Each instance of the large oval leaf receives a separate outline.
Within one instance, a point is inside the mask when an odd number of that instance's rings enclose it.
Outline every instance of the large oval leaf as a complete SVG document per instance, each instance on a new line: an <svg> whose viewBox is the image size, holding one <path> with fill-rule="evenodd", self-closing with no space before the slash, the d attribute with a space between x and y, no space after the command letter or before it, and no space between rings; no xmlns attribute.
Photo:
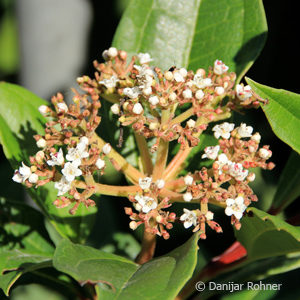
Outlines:
<svg viewBox="0 0 300 300"><path fill-rule="evenodd" d="M182 246L163 256L155 259L141 266L121 257L85 246L73 244L67 240L62 241L58 246L55 252L53 264L55 268L70 275L77 280L84 283L88 281L98 283L97 291L99 300L115 300L120 299L124 300L141 299L173 299L191 276L196 265L198 245L197 247L198 235L196 234Z"/></svg>
<svg viewBox="0 0 300 300"><path fill-rule="evenodd" d="M291 225L285 222L276 216L272 216L258 209L252 207L247 210L248 214L242 218L242 230L236 231L236 236L238 240L247 250L247 260L248 262L260 259L283 255L290 253L300 252L300 228Z"/></svg>
<svg viewBox="0 0 300 300"><path fill-rule="evenodd" d="M0 85L0 140L5 154L12 166L17 169L22 160L28 164L29 156L35 154L38 150L33 135L37 134L44 134L44 128L45 118L38 112L38 106L48 103L44 100L22 87L12 84L1 82ZM28 189L31 196L50 220L61 236L70 238L74 241L83 242L88 235L93 224L96 211L95 207L90 208L80 207L75 216L71 216L68 212L68 208L58 209L52 204L56 198L57 192L51 183L37 189L34 188Z"/></svg>
<svg viewBox="0 0 300 300"><path fill-rule="evenodd" d="M132 0L124 13L113 40L113 46L128 51L131 55L140 52L148 52L154 57L156 65L164 69L168 68L174 64L181 67L187 67L194 70L200 67L206 68L214 63L215 59L221 59L234 71L241 77L251 65L260 52L265 42L267 27L263 6L261 0L220 0L216 1L206 0L151 0L147 1L141 0Z"/></svg>
<svg viewBox="0 0 300 300"><path fill-rule="evenodd" d="M248 78L246 80L253 90L261 97L265 99L268 99L269 103L261 106L274 132L279 138L290 146L296 151L300 154L300 95L285 90L272 88L258 83Z"/></svg>

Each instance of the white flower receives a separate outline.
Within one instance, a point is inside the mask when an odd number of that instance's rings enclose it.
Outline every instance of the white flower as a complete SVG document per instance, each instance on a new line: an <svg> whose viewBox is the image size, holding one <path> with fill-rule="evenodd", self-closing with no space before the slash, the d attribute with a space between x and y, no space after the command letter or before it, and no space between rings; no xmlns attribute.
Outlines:
<svg viewBox="0 0 300 300"><path fill-rule="evenodd" d="M139 88L144 89L143 92L145 94L151 94L152 90L151 86L152 84L154 73L151 68L146 65L138 66L139 65L134 65L134 68L138 70L139 71L139 75L138 73L137 77L139 85Z"/></svg>
<svg viewBox="0 0 300 300"><path fill-rule="evenodd" d="M128 88L124 88L123 93L125 96L129 96L128 97L133 99L138 97L141 93L141 91L139 87L136 86L132 88L126 87Z"/></svg>
<svg viewBox="0 0 300 300"><path fill-rule="evenodd" d="M12 180L18 183L22 183L23 182L23 178L21 174L20 174L18 170L15 170L14 174L12 178Z"/></svg>
<svg viewBox="0 0 300 300"><path fill-rule="evenodd" d="M140 53L137 55L139 60L141 64L145 64L151 62L153 60L150 55L149 53Z"/></svg>
<svg viewBox="0 0 300 300"><path fill-rule="evenodd" d="M226 90L222 87L220 86L215 88L215 93L218 95L223 95L225 91Z"/></svg>
<svg viewBox="0 0 300 300"><path fill-rule="evenodd" d="M80 144L88 145L89 143L89 139L85 136L84 136L80 138Z"/></svg>
<svg viewBox="0 0 300 300"><path fill-rule="evenodd" d="M105 161L99 158L96 162L95 164L98 169L100 169L104 168L105 164Z"/></svg>
<svg viewBox="0 0 300 300"><path fill-rule="evenodd" d="M137 70L138 70L139 74L136 76L139 78L149 76L154 76L154 72L153 71L149 66L145 65L139 66L140 65L136 65L132 66Z"/></svg>
<svg viewBox="0 0 300 300"><path fill-rule="evenodd" d="M30 167L26 166L22 161L22 167L19 168L19 172L20 174L23 178L23 182L29 178L29 177L32 173Z"/></svg>
<svg viewBox="0 0 300 300"><path fill-rule="evenodd" d="M67 180L65 176L61 176L63 177L59 180L61 181L56 182L54 186L57 190L58 188L58 196L60 196L64 194L70 190L71 188L71 183L68 181Z"/></svg>
<svg viewBox="0 0 300 300"><path fill-rule="evenodd" d="M59 165L62 165L64 163L64 159L63 155L62 148L60 148L59 151L54 154L52 153L50 154L51 158L51 160L48 160L47 163L49 166Z"/></svg>
<svg viewBox="0 0 300 300"><path fill-rule="evenodd" d="M241 125L237 128L237 132L241 138L245 138L250 137L252 136L253 128L254 127L248 126L247 127L245 123L241 123Z"/></svg>
<svg viewBox="0 0 300 300"><path fill-rule="evenodd" d="M114 47L110 47L107 52L107 55L111 58L113 58L117 56L118 54L118 50Z"/></svg>
<svg viewBox="0 0 300 300"><path fill-rule="evenodd" d="M244 87L243 85L237 84L236 87L236 94L237 96L240 100L244 101L248 99L252 96L251 87L248 85Z"/></svg>
<svg viewBox="0 0 300 300"><path fill-rule="evenodd" d="M182 75L179 71L175 71L173 75L174 75L174 80L177 82L184 82L185 81L183 76Z"/></svg>
<svg viewBox="0 0 300 300"><path fill-rule="evenodd" d="M193 177L189 175L187 175L184 177L184 181L186 185L192 185L193 183Z"/></svg>
<svg viewBox="0 0 300 300"><path fill-rule="evenodd" d="M239 221L243 215L243 213L247 207L244 203L244 198L240 196L235 199L228 198L226 201L226 204L227 206L225 210L225 214L228 216L234 215Z"/></svg>
<svg viewBox="0 0 300 300"><path fill-rule="evenodd" d="M142 91L143 95L148 96L152 94L152 87L151 86L147 87L147 85ZM141 86L139 87L144 87L142 86ZM146 84L148 84L147 82Z"/></svg>
<svg viewBox="0 0 300 300"><path fill-rule="evenodd" d="M110 144L108 143L107 143L103 146L102 151L105 155L109 154L112 148Z"/></svg>
<svg viewBox="0 0 300 300"><path fill-rule="evenodd" d="M205 95L203 91L201 89L197 90L197 91L195 95L196 99L201 100L204 96Z"/></svg>
<svg viewBox="0 0 300 300"><path fill-rule="evenodd" d="M142 207L142 212L147 213L152 210L156 208L157 207L157 203L153 198L146 196L142 196L136 195L135 198Z"/></svg>
<svg viewBox="0 0 300 300"><path fill-rule="evenodd" d="M152 178L150 177L147 177L143 178L139 178L139 186L144 190L149 189L152 182Z"/></svg>
<svg viewBox="0 0 300 300"><path fill-rule="evenodd" d="M106 78L101 81L99 81L99 84L103 85L107 88L115 88L117 84L117 82L120 80L115 76L114 75L112 76L108 79Z"/></svg>
<svg viewBox="0 0 300 300"><path fill-rule="evenodd" d="M264 148L260 148L258 153L261 158L266 159L270 158L272 156L272 152L269 150Z"/></svg>
<svg viewBox="0 0 300 300"><path fill-rule="evenodd" d="M134 103L133 109L134 110L132 110L134 114L141 114L143 111L143 107L140 103L136 103L135 105Z"/></svg>
<svg viewBox="0 0 300 300"><path fill-rule="evenodd" d="M213 132L214 130L214 135L217 139L221 137L225 139L229 139L230 137L230 133L234 128L235 125L232 123L225 122L219 125L215 125L212 130Z"/></svg>
<svg viewBox="0 0 300 300"><path fill-rule="evenodd" d="M148 98L150 99L149 100L150 104L154 106L158 104L159 102L159 98L156 96L152 96Z"/></svg>
<svg viewBox="0 0 300 300"><path fill-rule="evenodd" d="M187 70L185 68L181 68L180 67L179 72L183 77L186 77L187 75Z"/></svg>
<svg viewBox="0 0 300 300"><path fill-rule="evenodd" d="M57 103L57 107L59 112L67 112L68 110L68 106L63 102L59 102L61 103Z"/></svg>
<svg viewBox="0 0 300 300"><path fill-rule="evenodd" d="M162 189L165 185L165 181L162 179L158 179L155 183L158 189Z"/></svg>
<svg viewBox="0 0 300 300"><path fill-rule="evenodd" d="M239 181L243 181L248 175L248 170L244 170L242 164L238 163L233 163L229 165L229 169L228 172L231 176L235 177L235 179Z"/></svg>
<svg viewBox="0 0 300 300"><path fill-rule="evenodd" d="M193 97L192 91L189 89L185 89L187 90L184 90L182 94L184 99L189 99Z"/></svg>
<svg viewBox="0 0 300 300"><path fill-rule="evenodd" d="M253 135L252 134L251 140L255 141L258 145L259 144L261 139L261 136L258 132L256 133Z"/></svg>
<svg viewBox="0 0 300 300"><path fill-rule="evenodd" d="M78 143L76 147L77 148L71 148L68 150L68 154L66 155L66 159L69 161L76 161L78 166L81 164L81 159L89 157L89 153L86 151L85 150L87 145L83 143Z"/></svg>
<svg viewBox="0 0 300 300"><path fill-rule="evenodd" d="M64 166L64 167L61 172L65 177L68 182L72 182L75 178L76 177L82 175L82 171L78 168L78 160L76 160L72 162L67 162Z"/></svg>
<svg viewBox="0 0 300 300"><path fill-rule="evenodd" d="M48 106L44 105L41 105L41 107L40 105L38 109L39 111L42 115L46 115L48 111L49 107L48 109Z"/></svg>
<svg viewBox="0 0 300 300"><path fill-rule="evenodd" d="M33 183L37 183L38 179L38 175L34 173L33 173L29 176L28 180L29 182L35 184Z"/></svg>
<svg viewBox="0 0 300 300"><path fill-rule="evenodd" d="M250 173L247 178L247 179L249 182L253 182L254 181L256 176L255 173Z"/></svg>
<svg viewBox="0 0 300 300"><path fill-rule="evenodd" d="M120 112L120 109L119 104L116 103L114 104L110 107L110 109L114 115L115 113L117 116Z"/></svg>
<svg viewBox="0 0 300 300"><path fill-rule="evenodd" d="M189 202L193 199L193 197L191 193L190 192L186 192L183 196L184 201Z"/></svg>
<svg viewBox="0 0 300 300"><path fill-rule="evenodd" d="M189 128L194 128L196 124L196 123L193 119L189 119L187 122L188 129Z"/></svg>
<svg viewBox="0 0 300 300"><path fill-rule="evenodd" d="M194 212L184 208L183 210L185 214L181 215L180 220L184 222L184 227L187 228L191 227L192 225L195 226L197 225L197 217L195 213Z"/></svg>
<svg viewBox="0 0 300 300"><path fill-rule="evenodd" d="M219 150L220 150L220 146L218 145L216 146L210 146L205 148L204 150L205 154L202 155L202 158L206 158L215 160L217 158Z"/></svg>
<svg viewBox="0 0 300 300"><path fill-rule="evenodd" d="M224 64L221 60L216 60L214 63L214 73L218 75L220 75L226 72L228 72L226 71L230 68Z"/></svg>
<svg viewBox="0 0 300 300"><path fill-rule="evenodd" d="M197 88L202 89L208 87L212 85L212 81L211 78L202 78L204 77L200 74L195 74L193 79L192 84L196 86Z"/></svg>
<svg viewBox="0 0 300 300"><path fill-rule="evenodd" d="M47 144L45 139L41 138L36 142L36 143L39 148L45 148Z"/></svg>
<svg viewBox="0 0 300 300"><path fill-rule="evenodd" d="M209 221L213 220L214 215L215 214L210 211L206 211L208 212L205 214L206 219Z"/></svg>
<svg viewBox="0 0 300 300"><path fill-rule="evenodd" d="M222 168L226 165L230 166L233 163L227 158L226 154L222 153L223 154L218 155L218 160L215 162L218 164L219 168L219 174L222 174Z"/></svg>

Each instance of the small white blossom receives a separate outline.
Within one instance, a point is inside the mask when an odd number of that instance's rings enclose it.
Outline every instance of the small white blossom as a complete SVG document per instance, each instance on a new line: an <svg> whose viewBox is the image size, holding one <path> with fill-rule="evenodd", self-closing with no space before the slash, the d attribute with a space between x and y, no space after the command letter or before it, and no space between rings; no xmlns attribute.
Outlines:
<svg viewBox="0 0 300 300"><path fill-rule="evenodd" d="M212 130L213 132L214 130L214 135L217 139L221 137L225 139L229 139L230 137L230 133L234 128L234 124L232 123L225 122L219 125L215 125Z"/></svg>
<svg viewBox="0 0 300 300"><path fill-rule="evenodd" d="M107 52L107 55L111 58L113 58L117 56L118 54L118 50L114 47L110 47Z"/></svg>
<svg viewBox="0 0 300 300"><path fill-rule="evenodd" d="M193 180L194 180L192 176L188 175L187 174L184 178L184 181L186 185L192 185L193 184Z"/></svg>
<svg viewBox="0 0 300 300"><path fill-rule="evenodd" d="M179 72L183 77L186 77L188 72L187 71L185 68L181 68L180 67Z"/></svg>
<svg viewBox="0 0 300 300"><path fill-rule="evenodd" d="M111 145L108 143L107 143L103 146L102 151L105 155L109 154L112 149Z"/></svg>
<svg viewBox="0 0 300 300"><path fill-rule="evenodd" d="M23 182L29 178L29 177L32 173L30 167L26 166L22 161L22 167L19 168L19 172L23 178Z"/></svg>
<svg viewBox="0 0 300 300"><path fill-rule="evenodd" d="M148 96L152 94L152 87L150 86L146 87L142 90L143 95ZM142 87L141 85L140 87Z"/></svg>
<svg viewBox="0 0 300 300"><path fill-rule="evenodd" d="M238 220L242 218L243 214L243 213L247 207L244 203L244 198L240 196L234 199L229 198L226 200L226 204L227 206L225 210L225 214L228 216L234 215Z"/></svg>
<svg viewBox="0 0 300 300"><path fill-rule="evenodd" d="M45 139L41 138L36 142L36 143L39 148L45 148L47 144Z"/></svg>
<svg viewBox="0 0 300 300"><path fill-rule="evenodd" d="M218 95L223 95L225 91L226 90L222 87L220 86L215 88L215 93Z"/></svg>
<svg viewBox="0 0 300 300"><path fill-rule="evenodd" d="M127 96L132 99L137 98L141 93L141 91L139 87L135 87L131 88L127 87L128 88L124 88L123 93L126 97Z"/></svg>
<svg viewBox="0 0 300 300"><path fill-rule="evenodd" d="M189 128L194 128L196 124L196 123L193 119L189 119L187 122L188 129Z"/></svg>
<svg viewBox="0 0 300 300"><path fill-rule="evenodd" d="M193 197L191 193L190 192L186 192L183 196L184 201L189 202L193 199Z"/></svg>
<svg viewBox="0 0 300 300"><path fill-rule="evenodd" d="M134 110L132 110L134 114L141 114L143 112L143 108L141 104L140 103L136 103L135 105L134 103L133 109Z"/></svg>
<svg viewBox="0 0 300 300"><path fill-rule="evenodd" d="M71 183L68 181L67 180L65 176L61 176L63 177L59 180L61 181L56 182L54 186L57 190L58 188L58 194L56 195L60 196L64 194L70 190L71 188Z"/></svg>
<svg viewBox="0 0 300 300"><path fill-rule="evenodd" d="M247 127L245 123L241 123L241 125L237 128L237 132L241 138L245 138L250 137L252 136L253 128L254 127L248 126Z"/></svg>
<svg viewBox="0 0 300 300"><path fill-rule="evenodd" d="M118 81L119 83L119 79L115 76L114 75L112 76L108 79L106 78L101 81L99 81L99 84L103 85L107 88L115 88L117 84Z"/></svg>
<svg viewBox="0 0 300 300"><path fill-rule="evenodd" d="M158 179L155 183L158 189L162 189L165 185L165 181L162 179Z"/></svg>
<svg viewBox="0 0 300 300"><path fill-rule="evenodd" d="M220 146L218 145L216 146L210 146L205 148L204 151L206 153L202 155L203 160L205 158L216 160L215 159L217 158L220 148Z"/></svg>
<svg viewBox="0 0 300 300"><path fill-rule="evenodd" d="M238 163L233 163L229 165L229 168L228 173L232 176L237 180L239 181L243 181L248 175L248 170L244 170L242 164Z"/></svg>
<svg viewBox="0 0 300 300"><path fill-rule="evenodd" d="M224 64L221 60L216 60L214 63L214 73L218 75L220 75L226 72L228 72L226 71L230 68Z"/></svg>
<svg viewBox="0 0 300 300"><path fill-rule="evenodd" d="M120 109L119 104L116 103L114 104L110 107L110 109L114 115L115 113L117 116L120 112Z"/></svg>
<svg viewBox="0 0 300 300"><path fill-rule="evenodd" d="M256 133L253 135L252 134L251 140L253 140L258 144L259 144L261 140L261 136L258 132Z"/></svg>
<svg viewBox="0 0 300 300"><path fill-rule="evenodd" d="M148 93L150 95L152 91L151 85L152 85L154 73L152 69L146 65L138 66L139 65L134 65L134 68L138 70L139 74L137 76L138 81L139 85L139 88L144 89L143 93L146 94Z"/></svg>
<svg viewBox="0 0 300 300"><path fill-rule="evenodd" d="M54 154L52 153L50 154L51 158L51 160L48 160L47 163L49 166L59 165L62 165L64 162L64 158L62 150L62 148L60 148L59 151Z"/></svg>
<svg viewBox="0 0 300 300"><path fill-rule="evenodd" d="M174 78L175 81L178 82L184 82L185 81L183 76L182 75L179 71L175 71L173 74Z"/></svg>
<svg viewBox="0 0 300 300"><path fill-rule="evenodd" d="M100 169L104 168L105 164L105 161L99 158L96 162L95 164L98 169Z"/></svg>
<svg viewBox="0 0 300 300"><path fill-rule="evenodd" d="M243 85L237 84L236 87L236 94L237 96L240 100L244 101L248 99L252 96L251 87L248 85L244 87Z"/></svg>
<svg viewBox="0 0 300 300"><path fill-rule="evenodd" d="M152 181L152 178L150 177L146 177L144 178L139 178L139 186L144 190L149 189L151 185Z"/></svg>
<svg viewBox="0 0 300 300"><path fill-rule="evenodd" d="M166 80L171 81L172 81L174 77L172 72L168 71L164 73L164 76Z"/></svg>
<svg viewBox="0 0 300 300"><path fill-rule="evenodd" d="M42 115L46 115L49 109L48 106L44 105L41 105L41 107L40 105L38 109L39 111Z"/></svg>
<svg viewBox="0 0 300 300"><path fill-rule="evenodd" d="M89 143L89 139L85 136L84 136L80 138L80 144L88 145Z"/></svg>
<svg viewBox="0 0 300 300"><path fill-rule="evenodd" d="M139 60L141 64L146 64L154 60L151 57L149 53L140 53L137 55Z"/></svg>
<svg viewBox="0 0 300 300"><path fill-rule="evenodd" d="M148 98L150 99L149 100L150 104L154 106L158 104L159 102L159 98L156 96L152 96Z"/></svg>
<svg viewBox="0 0 300 300"><path fill-rule="evenodd" d="M226 165L230 166L233 163L227 158L226 154L222 153L223 154L218 155L218 160L215 162L218 164L219 168L219 174L222 174L222 168Z"/></svg>
<svg viewBox="0 0 300 300"><path fill-rule="evenodd" d="M12 180L18 183L22 183L23 181L23 177L19 172L18 170L15 170L14 174L12 178Z"/></svg>
<svg viewBox="0 0 300 300"><path fill-rule="evenodd" d="M193 97L192 91L189 89L187 89L183 91L182 94L184 99L189 99Z"/></svg>
<svg viewBox="0 0 300 300"><path fill-rule="evenodd" d="M269 150L264 148L260 148L258 153L261 158L266 159L270 158L272 156L272 152Z"/></svg>
<svg viewBox="0 0 300 300"><path fill-rule="evenodd" d="M68 110L68 106L63 102L59 102L61 103L57 103L57 105L59 112L67 112Z"/></svg>
<svg viewBox="0 0 300 300"><path fill-rule="evenodd" d="M256 176L255 173L251 173L247 176L247 180L250 182L253 182L254 181Z"/></svg>
<svg viewBox="0 0 300 300"><path fill-rule="evenodd" d="M152 210L156 208L157 207L157 203L153 198L146 196L142 196L136 195L135 198L142 207L142 212L147 213Z"/></svg>
<svg viewBox="0 0 300 300"><path fill-rule="evenodd" d="M177 97L176 93L172 92L169 96L169 100L171 101L175 101Z"/></svg>
<svg viewBox="0 0 300 300"><path fill-rule="evenodd" d="M201 100L204 96L205 95L203 91L201 89L197 90L197 91L195 95L196 99Z"/></svg>
<svg viewBox="0 0 300 300"><path fill-rule="evenodd" d="M64 167L61 172L65 177L68 182L72 182L75 178L76 177L82 175L82 171L78 168L78 160L76 160L72 162L67 162L64 166Z"/></svg>
<svg viewBox="0 0 300 300"><path fill-rule="evenodd" d="M184 222L184 227L187 228L191 227L192 225L195 226L197 225L197 217L195 213L194 212L184 208L183 210L185 214L181 215L180 220Z"/></svg>
<svg viewBox="0 0 300 300"><path fill-rule="evenodd" d="M206 219L209 221L213 220L214 215L215 214L210 211L206 211L208 212L205 214Z"/></svg>
<svg viewBox="0 0 300 300"><path fill-rule="evenodd" d="M68 154L66 155L66 159L69 161L76 161L79 166L81 163L81 159L89 157L89 154L86 150L85 152L86 146L86 144L82 143L78 143L76 148L71 148L68 150Z"/></svg>
<svg viewBox="0 0 300 300"><path fill-rule="evenodd" d="M38 175L34 173L33 173L29 176L28 180L29 182L35 184L33 183L37 183L38 179Z"/></svg>
<svg viewBox="0 0 300 300"><path fill-rule="evenodd" d="M200 74L195 74L192 82L197 88L202 89L208 87L212 85L212 81L211 78L202 78L204 77Z"/></svg>

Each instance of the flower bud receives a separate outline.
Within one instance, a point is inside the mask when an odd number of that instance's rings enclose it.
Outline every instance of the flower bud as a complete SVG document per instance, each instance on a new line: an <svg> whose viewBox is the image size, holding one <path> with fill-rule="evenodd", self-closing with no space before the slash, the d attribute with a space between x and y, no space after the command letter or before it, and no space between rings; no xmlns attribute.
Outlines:
<svg viewBox="0 0 300 300"><path fill-rule="evenodd" d="M184 181L186 185L192 185L193 183L193 177L189 175L187 175L184 177Z"/></svg>
<svg viewBox="0 0 300 300"><path fill-rule="evenodd" d="M132 112L135 114L141 114L143 112L143 108L141 104L139 103L135 103L137 104L134 104Z"/></svg>
<svg viewBox="0 0 300 300"><path fill-rule="evenodd" d="M113 114L117 114L116 115L120 113L120 109L119 104L115 103L116 104L113 104L110 108Z"/></svg>
<svg viewBox="0 0 300 300"><path fill-rule="evenodd" d="M164 73L164 76L166 80L171 81L172 81L174 77L172 72L168 71Z"/></svg>
<svg viewBox="0 0 300 300"><path fill-rule="evenodd" d="M192 91L189 89L185 89L187 90L184 90L182 94L185 99L189 99L192 98L193 94L192 96Z"/></svg>
<svg viewBox="0 0 300 300"><path fill-rule="evenodd" d="M151 96L149 99L150 104L154 106L158 104L159 102L159 98L156 96Z"/></svg>
<svg viewBox="0 0 300 300"><path fill-rule="evenodd" d="M98 169L100 169L104 168L105 164L105 161L99 158L96 162L95 164Z"/></svg>
<svg viewBox="0 0 300 300"><path fill-rule="evenodd" d="M35 184L33 183L37 183L38 179L38 175L34 173L33 173L29 176L28 180L29 182Z"/></svg>
<svg viewBox="0 0 300 300"><path fill-rule="evenodd" d="M39 111L42 115L46 115L49 110L48 106L44 105L42 105L38 108Z"/></svg>
<svg viewBox="0 0 300 300"><path fill-rule="evenodd" d="M193 119L189 119L191 120L187 121L187 124L188 128L194 128L196 124L196 123Z"/></svg>
<svg viewBox="0 0 300 300"><path fill-rule="evenodd" d="M39 148L45 148L47 144L46 140L42 138L40 138L36 143Z"/></svg>
<svg viewBox="0 0 300 300"><path fill-rule="evenodd" d="M191 193L189 192L188 192L184 194L183 197L184 201L189 202L193 199L193 197Z"/></svg>
<svg viewBox="0 0 300 300"><path fill-rule="evenodd" d="M205 95L203 91L201 90L197 90L196 94L195 95L196 99L201 100L204 96Z"/></svg>
<svg viewBox="0 0 300 300"><path fill-rule="evenodd" d="M137 222L133 221L132 220L129 224L130 229L134 230L138 227Z"/></svg>
<svg viewBox="0 0 300 300"><path fill-rule="evenodd" d="M107 55L111 58L113 58L117 56L118 54L118 50L114 47L110 47L107 52Z"/></svg>
<svg viewBox="0 0 300 300"><path fill-rule="evenodd" d="M215 93L218 95L223 95L225 91L223 87L220 86L215 88Z"/></svg>
<svg viewBox="0 0 300 300"><path fill-rule="evenodd" d="M108 154L109 154L112 148L110 144L108 143L107 143L103 146L102 151L103 153L107 155Z"/></svg>
<svg viewBox="0 0 300 300"><path fill-rule="evenodd" d="M169 96L169 100L173 102L174 101L175 101L177 97L176 93L172 92Z"/></svg>

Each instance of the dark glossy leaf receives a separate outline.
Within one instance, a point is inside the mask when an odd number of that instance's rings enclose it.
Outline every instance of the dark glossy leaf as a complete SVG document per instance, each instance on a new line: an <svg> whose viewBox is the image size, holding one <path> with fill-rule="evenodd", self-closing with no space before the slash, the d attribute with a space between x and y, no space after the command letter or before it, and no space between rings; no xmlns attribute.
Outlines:
<svg viewBox="0 0 300 300"><path fill-rule="evenodd" d="M265 42L267 27L263 6L261 0L220 0L216 1L206 0L194 0L190 1L180 0L151 0L147 1L135 0L130 2L120 22L113 41L115 47L128 51L130 55L142 52L148 52L155 58L154 65L166 69L175 64L180 67L187 67L194 70L200 67L206 68L214 63L215 59L221 59L234 71L241 77L251 65L260 52Z"/></svg>
<svg viewBox="0 0 300 300"><path fill-rule="evenodd" d="M268 99L269 103L261 106L274 132L282 141L286 143L293 148L296 152L300 153L300 138L299 140L300 132L300 95L285 90L272 88L255 82L248 77L246 80L253 90L261 97L265 99Z"/></svg>

